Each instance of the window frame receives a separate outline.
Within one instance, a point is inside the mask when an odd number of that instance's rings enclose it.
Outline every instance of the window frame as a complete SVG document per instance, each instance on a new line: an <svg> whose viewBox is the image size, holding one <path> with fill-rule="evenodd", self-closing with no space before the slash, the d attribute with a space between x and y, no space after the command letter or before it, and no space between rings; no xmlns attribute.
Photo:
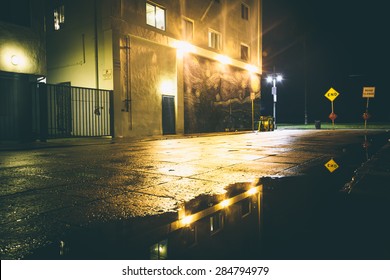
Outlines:
<svg viewBox="0 0 390 280"><path fill-rule="evenodd" d="M198 231L197 226L193 225L186 226L188 227L183 228L182 233L184 241L186 247L189 248L196 246L198 242Z"/></svg>
<svg viewBox="0 0 390 280"><path fill-rule="evenodd" d="M250 215L252 211L252 202L250 198L251 197L248 197L244 199L240 202L241 212L241 217L244 218Z"/></svg>
<svg viewBox="0 0 390 280"><path fill-rule="evenodd" d="M162 31L166 31L167 27L167 13L166 8L155 3L148 1L146 1L145 8L145 15L146 23L147 25L155 28ZM156 9L158 9L164 12L163 23L163 28L158 27L158 18L157 14L158 10ZM154 23L153 25L148 17L149 16L148 9L148 5L153 7L154 9L153 20L154 18Z"/></svg>
<svg viewBox="0 0 390 280"><path fill-rule="evenodd" d="M149 255L150 259L155 260L164 260L168 258L168 239L163 239L165 240L161 240L154 244L149 247ZM162 252L161 249L164 249L165 251L166 252Z"/></svg>
<svg viewBox="0 0 390 280"><path fill-rule="evenodd" d="M57 6L53 9L53 27L54 31L57 31L62 29L65 23L65 6L66 5L62 4Z"/></svg>
<svg viewBox="0 0 390 280"><path fill-rule="evenodd" d="M246 5L248 4L242 2L241 5L241 19L248 21L249 21L250 9L249 5Z"/></svg>
<svg viewBox="0 0 390 280"><path fill-rule="evenodd" d="M216 234L221 231L224 227L224 216L222 212L220 210L209 217L209 225L210 235L212 235ZM218 227L216 229L215 226L214 220L215 218L218 222L217 223Z"/></svg>
<svg viewBox="0 0 390 280"><path fill-rule="evenodd" d="M222 33L219 32L213 29L209 28L208 31L208 47L217 50L222 50ZM217 42L213 43L212 35L215 35L214 38L218 38ZM213 46L216 44L217 44L217 46ZM214 40L215 42L215 39Z"/></svg>
<svg viewBox="0 0 390 280"><path fill-rule="evenodd" d="M250 46L244 43L240 43L240 59L246 62L249 62L250 60ZM243 55L243 47L246 48L247 52L247 56L246 59Z"/></svg>
<svg viewBox="0 0 390 280"><path fill-rule="evenodd" d="M183 40L190 42L192 42L194 39L194 20L190 19L186 17L182 17L182 26L183 30L182 35L183 33ZM187 34L187 23L191 23L192 25L191 38L189 38L189 34Z"/></svg>

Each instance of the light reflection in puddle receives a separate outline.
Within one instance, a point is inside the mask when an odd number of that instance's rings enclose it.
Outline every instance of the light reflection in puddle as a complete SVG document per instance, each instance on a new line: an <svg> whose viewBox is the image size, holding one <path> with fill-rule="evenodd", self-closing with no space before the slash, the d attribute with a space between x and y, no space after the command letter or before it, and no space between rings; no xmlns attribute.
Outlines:
<svg viewBox="0 0 390 280"><path fill-rule="evenodd" d="M59 259L176 259L199 258L227 258L234 259L238 257L246 258L252 254L254 258L259 247L260 227L260 210L262 186L259 182L255 183L240 183L228 186L225 193L213 196L207 195L202 195L180 205L179 210L175 213L167 213L155 216L140 218L135 218L125 221L110 222L73 230L64 236L57 246L44 251L36 252L35 257L40 257ZM225 245L228 240L240 240L236 247L232 244ZM242 250L241 245L250 249Z"/></svg>

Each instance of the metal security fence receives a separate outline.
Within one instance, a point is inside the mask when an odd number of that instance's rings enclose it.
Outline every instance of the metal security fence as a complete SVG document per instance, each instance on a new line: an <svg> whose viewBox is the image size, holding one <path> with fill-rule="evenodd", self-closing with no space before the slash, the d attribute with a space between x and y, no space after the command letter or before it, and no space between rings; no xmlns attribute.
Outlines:
<svg viewBox="0 0 390 280"><path fill-rule="evenodd" d="M31 103L29 99L29 78L27 75L6 73L0 71L0 141L16 140L29 138L31 123Z"/></svg>
<svg viewBox="0 0 390 280"><path fill-rule="evenodd" d="M76 137L109 136L113 136L113 120L112 103L113 91L77 87L73 87L68 85L55 85L38 83L32 85L33 123L33 133L36 138L43 139L53 138Z"/></svg>

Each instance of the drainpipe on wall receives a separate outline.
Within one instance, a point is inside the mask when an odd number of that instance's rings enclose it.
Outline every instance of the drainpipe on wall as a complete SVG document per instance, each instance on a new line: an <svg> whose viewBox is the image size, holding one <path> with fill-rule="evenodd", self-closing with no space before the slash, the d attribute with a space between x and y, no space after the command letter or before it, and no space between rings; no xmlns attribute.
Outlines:
<svg viewBox="0 0 390 280"><path fill-rule="evenodd" d="M210 9L214 1L215 0L211 0L209 4L201 18L200 21L203 22L203 21Z"/></svg>
<svg viewBox="0 0 390 280"><path fill-rule="evenodd" d="M130 58L131 60L130 53L130 37L127 35L125 38L126 62L126 66L125 70L126 72L125 76L126 82L126 112L130 112L129 116L130 128L132 131L133 126L132 115L132 105L131 86L131 63Z"/></svg>
<svg viewBox="0 0 390 280"><path fill-rule="evenodd" d="M95 69L96 87L97 91L95 93L95 97L96 103L94 113L95 115L100 116L101 114L100 110L104 108L100 106L99 93L99 58L98 37L98 23L97 4L98 0L94 0L94 23L95 47Z"/></svg>
<svg viewBox="0 0 390 280"><path fill-rule="evenodd" d="M98 66L99 60L99 55L98 50L99 52L98 45L98 25L97 20L98 22L97 8L97 4L98 0L95 0L94 3L94 23L95 47L95 67L96 85L96 89L99 89L99 64Z"/></svg>

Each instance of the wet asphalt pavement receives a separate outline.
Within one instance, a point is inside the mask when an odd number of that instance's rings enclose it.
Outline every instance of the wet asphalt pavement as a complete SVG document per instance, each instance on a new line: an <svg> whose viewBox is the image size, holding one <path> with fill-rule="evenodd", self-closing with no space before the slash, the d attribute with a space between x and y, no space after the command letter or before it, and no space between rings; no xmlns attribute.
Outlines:
<svg viewBox="0 0 390 280"><path fill-rule="evenodd" d="M203 195L216 195L224 193L228 185L244 182L260 182L264 188L262 235L264 253L252 258L289 259L376 259L390 258L389 204L390 200L389 182L390 172L389 132L382 130L280 130L271 132L158 137L134 140L116 139L89 139L53 140L46 143L12 144L2 145L0 149L0 247L1 259L48 258L61 258L61 248L55 251L60 255L43 253L44 248L61 247L66 232L107 224L112 235L124 229L117 224L136 220L151 224L158 216L167 217L175 214L182 203ZM327 170L324 165L333 158L339 167L333 173ZM105 258L122 259L128 256L114 253ZM89 254L81 254L72 258L90 258Z"/></svg>

